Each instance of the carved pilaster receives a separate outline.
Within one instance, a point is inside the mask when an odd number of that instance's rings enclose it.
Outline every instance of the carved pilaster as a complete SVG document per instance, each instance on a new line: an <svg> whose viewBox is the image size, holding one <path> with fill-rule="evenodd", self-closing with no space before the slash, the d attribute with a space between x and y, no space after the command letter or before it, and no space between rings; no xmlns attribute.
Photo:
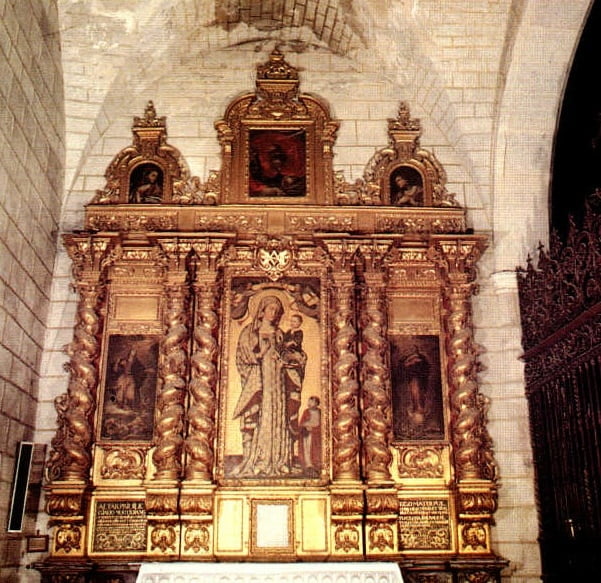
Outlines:
<svg viewBox="0 0 601 583"><path fill-rule="evenodd" d="M484 240L481 236L452 241L438 240L434 247L430 249L430 254L441 269L445 280L445 296L447 340L447 350L449 357L449 378L451 397L452 421L452 436L457 470L460 480L471 479L496 479L496 470L491 441L486 427L488 400L478 390L477 378L479 350L473 339L471 305L471 296L477 289L475 278L475 266L484 248Z"/></svg>

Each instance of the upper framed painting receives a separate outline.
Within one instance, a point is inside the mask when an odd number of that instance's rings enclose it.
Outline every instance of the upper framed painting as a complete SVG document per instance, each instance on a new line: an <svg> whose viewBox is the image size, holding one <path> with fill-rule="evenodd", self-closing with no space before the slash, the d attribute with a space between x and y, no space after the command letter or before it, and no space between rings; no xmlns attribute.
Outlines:
<svg viewBox="0 0 601 583"><path fill-rule="evenodd" d="M333 204L333 179L332 150L339 124L331 119L327 104L314 96L300 93L298 70L286 62L282 54L275 48L266 64L257 66L256 91L237 98L229 105L223 118L216 123L222 154L221 186L222 202L244 204Z"/></svg>

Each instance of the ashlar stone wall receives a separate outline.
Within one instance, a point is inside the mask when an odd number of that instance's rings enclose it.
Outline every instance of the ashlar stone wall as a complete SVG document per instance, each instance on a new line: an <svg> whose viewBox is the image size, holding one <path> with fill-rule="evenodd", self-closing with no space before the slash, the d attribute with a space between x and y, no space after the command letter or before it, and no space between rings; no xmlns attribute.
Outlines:
<svg viewBox="0 0 601 583"><path fill-rule="evenodd" d="M0 2L0 569L2 581L17 581L16 569L22 560L23 536L6 530L17 443L34 439L38 395L39 370L44 343L63 192L64 134L63 79L60 57L57 6L53 0L15 0ZM26 520L23 533L33 534L35 525Z"/></svg>

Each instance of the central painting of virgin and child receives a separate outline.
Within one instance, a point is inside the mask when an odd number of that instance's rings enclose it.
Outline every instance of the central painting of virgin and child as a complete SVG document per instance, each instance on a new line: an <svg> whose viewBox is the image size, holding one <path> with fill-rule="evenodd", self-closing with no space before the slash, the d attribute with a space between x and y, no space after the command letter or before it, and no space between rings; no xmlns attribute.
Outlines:
<svg viewBox="0 0 601 583"><path fill-rule="evenodd" d="M232 282L226 413L222 421L225 427L224 477L237 479L318 478L322 472L322 437L324 426L322 415L323 398L320 377L320 293L318 280L305 278L276 283L255 279L239 278Z"/></svg>

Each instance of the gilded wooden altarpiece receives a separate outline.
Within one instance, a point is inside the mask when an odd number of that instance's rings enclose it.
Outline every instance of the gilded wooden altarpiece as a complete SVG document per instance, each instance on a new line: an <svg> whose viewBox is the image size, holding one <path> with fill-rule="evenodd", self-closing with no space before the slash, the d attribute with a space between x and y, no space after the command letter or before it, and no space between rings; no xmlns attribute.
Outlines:
<svg viewBox="0 0 601 583"><path fill-rule="evenodd" d="M73 340L67 348L69 383L66 393L57 398L58 425L47 464L46 505L52 529L51 555L38 567L49 581L75 575L89 581L131 580L140 561L398 561L410 581L497 581L503 564L491 548L491 527L496 506L496 467L486 425L487 401L477 388L478 348L472 338L471 297L476 291L476 264L486 245L486 237L468 232L465 212L446 189L444 170L433 154L419 147L420 125L403 102L388 126L389 143L366 162L365 176L351 184L332 166L337 127L323 99L301 93L298 72L277 49L257 68L256 90L235 99L215 125L223 164L204 181L190 175L182 154L167 143L166 122L149 103L143 116L134 118L132 144L119 152L106 171L106 185L86 208L84 230L64 235L79 299Z"/></svg>

